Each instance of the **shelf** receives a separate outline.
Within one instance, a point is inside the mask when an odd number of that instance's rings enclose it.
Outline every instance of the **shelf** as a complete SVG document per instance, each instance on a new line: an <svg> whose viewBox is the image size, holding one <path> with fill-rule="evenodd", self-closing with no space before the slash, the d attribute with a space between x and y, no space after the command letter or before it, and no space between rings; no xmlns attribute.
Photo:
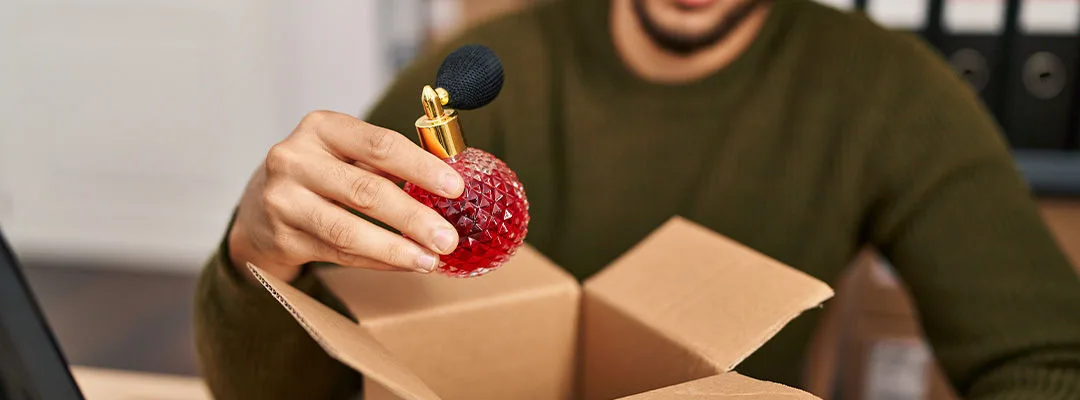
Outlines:
<svg viewBox="0 0 1080 400"><path fill-rule="evenodd" d="M1080 196L1080 151L1067 152L1063 151L1015 150L1014 155L1017 166L1035 193L1039 195L1053 195Z"/></svg>

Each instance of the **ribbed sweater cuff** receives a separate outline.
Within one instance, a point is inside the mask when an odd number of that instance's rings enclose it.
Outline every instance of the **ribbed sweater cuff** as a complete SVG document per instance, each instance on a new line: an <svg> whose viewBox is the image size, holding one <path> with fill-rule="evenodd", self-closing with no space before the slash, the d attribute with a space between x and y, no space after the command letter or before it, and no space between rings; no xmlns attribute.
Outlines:
<svg viewBox="0 0 1080 400"><path fill-rule="evenodd" d="M231 262L228 236L232 229L236 218L234 213L216 252L211 259L209 268L213 271L212 287L217 291L221 301L236 305L242 308L264 304L269 300L276 302L263 287L243 277L239 269ZM323 289L311 265L305 265L298 276L289 283L299 290L309 295L313 295Z"/></svg>
<svg viewBox="0 0 1080 400"><path fill-rule="evenodd" d="M239 307L249 306L264 303L268 300L276 302L263 287L245 278L228 257L229 252L227 240L224 240L211 260L214 275L213 283L223 302L235 304ZM311 265L305 265L299 275L289 283L299 290L309 295L313 295L321 290L321 284Z"/></svg>

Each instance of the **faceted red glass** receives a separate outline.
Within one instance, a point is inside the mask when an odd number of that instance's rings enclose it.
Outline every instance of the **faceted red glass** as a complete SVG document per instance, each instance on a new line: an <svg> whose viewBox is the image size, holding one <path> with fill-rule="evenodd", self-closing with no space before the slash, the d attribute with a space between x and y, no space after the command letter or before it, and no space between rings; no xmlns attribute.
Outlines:
<svg viewBox="0 0 1080 400"><path fill-rule="evenodd" d="M441 257L439 270L452 276L463 277L479 276L496 269L509 260L524 240L530 218L528 212L529 204L522 185L513 171L502 161L491 154L475 148L469 148L447 162L464 177L465 187L463 194L458 199L446 199L409 183L405 184L405 191L422 203L434 209L455 226L460 238L458 248L450 254Z"/></svg>

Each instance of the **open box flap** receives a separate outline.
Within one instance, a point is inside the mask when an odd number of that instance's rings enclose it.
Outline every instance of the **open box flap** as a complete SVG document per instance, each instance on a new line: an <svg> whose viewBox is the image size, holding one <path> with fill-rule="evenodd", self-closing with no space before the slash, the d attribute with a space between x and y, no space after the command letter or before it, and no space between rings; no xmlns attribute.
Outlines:
<svg viewBox="0 0 1080 400"><path fill-rule="evenodd" d="M691 351L698 353L718 368L729 371L756 350L792 319L807 309L815 306L832 296L833 292L827 284L679 216L668 221L635 247L585 283L585 295L598 297Z"/></svg>
<svg viewBox="0 0 1080 400"><path fill-rule="evenodd" d="M767 400L793 400L802 399L813 400L818 398L808 393L776 383L762 381L740 375L734 372L728 372L631 396L625 397L620 400L680 400L703 399L740 399L749 398Z"/></svg>
<svg viewBox="0 0 1080 400"><path fill-rule="evenodd" d="M290 313L309 334L329 355L376 381L401 398L413 400L438 400L439 398L430 388L397 360L362 327L270 274L266 274L257 267L249 263L248 266L259 281Z"/></svg>
<svg viewBox="0 0 1080 400"><path fill-rule="evenodd" d="M553 290L576 292L580 290L576 280L532 247L524 244L502 268L479 277L464 279L437 274L393 273L352 268L335 268L318 271L319 277L324 284L365 327L382 320L427 315L490 303L502 299L509 301L540 292L549 292Z"/></svg>

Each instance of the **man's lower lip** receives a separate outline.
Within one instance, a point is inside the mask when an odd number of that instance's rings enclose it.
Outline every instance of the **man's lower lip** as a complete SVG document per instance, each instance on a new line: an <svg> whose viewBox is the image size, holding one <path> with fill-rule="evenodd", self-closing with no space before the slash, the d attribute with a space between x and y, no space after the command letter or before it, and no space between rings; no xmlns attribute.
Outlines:
<svg viewBox="0 0 1080 400"><path fill-rule="evenodd" d="M677 5L681 8L688 9L694 9L702 7L707 6L714 2L716 0L676 0Z"/></svg>

